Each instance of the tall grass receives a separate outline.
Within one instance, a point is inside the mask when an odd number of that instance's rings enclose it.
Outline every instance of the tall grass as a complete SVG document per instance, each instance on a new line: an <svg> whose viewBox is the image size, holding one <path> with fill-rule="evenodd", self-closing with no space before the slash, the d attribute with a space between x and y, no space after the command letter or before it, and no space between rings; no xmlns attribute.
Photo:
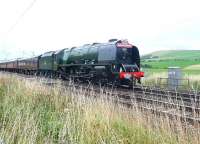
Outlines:
<svg viewBox="0 0 200 144"><path fill-rule="evenodd" d="M168 73L166 72L161 72L163 71L158 72L154 72L146 70L145 71L145 76L142 80L142 84L148 86L155 87L159 87L164 88L168 87L167 83L167 79L164 78L168 78ZM200 74L183 74L181 79L183 80L180 80L180 84L179 89L182 90L200 90Z"/></svg>
<svg viewBox="0 0 200 144"><path fill-rule="evenodd" d="M73 144L78 143L82 144L95 143L121 143L128 144L133 143L152 144L181 143L179 144L194 143L200 143L199 136L199 125L191 126L175 118L172 120L167 117L157 116L148 112L142 112L137 108L137 104L131 109L117 103L105 100L106 94L100 93L95 93L93 90L88 93L82 89L75 89L64 88L60 84L50 87L45 85L37 80L27 80L14 76L3 74L1 72L0 79L0 142L8 144L17 143L21 144L32 143L46 144L57 143L69 143Z"/></svg>

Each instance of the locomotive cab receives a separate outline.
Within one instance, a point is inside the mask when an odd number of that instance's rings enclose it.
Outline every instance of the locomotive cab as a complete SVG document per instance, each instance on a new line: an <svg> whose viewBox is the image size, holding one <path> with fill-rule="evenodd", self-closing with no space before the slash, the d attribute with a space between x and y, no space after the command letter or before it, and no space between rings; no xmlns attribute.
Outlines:
<svg viewBox="0 0 200 144"><path fill-rule="evenodd" d="M120 82L123 84L135 85L136 81L136 79L139 84L140 82L140 78L144 76L144 72L141 72L140 69L140 57L138 48L128 43L128 41L121 41L121 40L116 43L117 51L117 55L116 59L119 64L120 64L119 69L119 74Z"/></svg>

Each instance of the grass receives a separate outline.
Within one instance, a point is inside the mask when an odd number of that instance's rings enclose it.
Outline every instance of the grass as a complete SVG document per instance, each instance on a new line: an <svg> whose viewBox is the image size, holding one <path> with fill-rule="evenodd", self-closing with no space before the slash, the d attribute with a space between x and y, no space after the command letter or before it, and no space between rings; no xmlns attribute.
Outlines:
<svg viewBox="0 0 200 144"><path fill-rule="evenodd" d="M184 85L179 89L200 89L200 82L199 84L200 78L200 60L199 55L200 57L200 51L198 50L173 50L169 51L162 51L154 52L148 55L144 56L143 56L141 64L144 72L145 72L145 76L143 80L143 85L158 86L165 87L167 82L165 81L167 80L162 80L162 82L159 81L159 78L167 78L168 76L168 67L180 67L180 68L182 72L182 79L186 79L181 81L181 85ZM189 79L189 83L188 85L188 81Z"/></svg>
<svg viewBox="0 0 200 144"><path fill-rule="evenodd" d="M150 54L146 55L142 57L142 63L141 61L142 67L143 67L145 72L148 77L144 79L150 80L151 79L152 80L152 84L154 84L155 80L152 78L157 78L162 76L164 74L162 73L167 73L168 69L168 67L179 67L181 68L183 77L181 78L191 78L190 80L192 84L191 86L199 80L199 77L198 79L194 79L194 77L196 78L200 76L200 50L170 50L166 51L160 51L154 52ZM147 83L151 83L151 81L150 81ZM164 75L167 77L167 74ZM157 75L157 77L154 76Z"/></svg>
<svg viewBox="0 0 200 144"><path fill-rule="evenodd" d="M26 80L16 76L0 73L0 80L0 141L3 141L7 144L17 144L36 143L40 144L63 143L78 143L82 144L109 143L118 144L116 143L129 144L174 144L178 143L183 144L189 143L194 144L200 143L199 134L199 125L192 126L181 122L176 118L170 119L166 116L157 116L151 113L140 111L137 107L137 103L131 110L121 105L104 99L107 95L100 93L96 93L92 90L89 95L82 89L72 89L64 88L59 84L54 87L47 86L36 80ZM98 98L94 98L95 95Z"/></svg>
<svg viewBox="0 0 200 144"><path fill-rule="evenodd" d="M166 69L158 69L154 70L150 69L143 69L144 73L145 71L145 76L142 80L142 84L146 86L159 87L166 88L167 80L168 79L162 79L163 78L167 78L168 76L168 70ZM180 86L180 90L200 90L200 75L199 71L185 71L183 72L182 73L182 79L180 84L183 86ZM161 81L160 79L161 78Z"/></svg>
<svg viewBox="0 0 200 144"><path fill-rule="evenodd" d="M188 60L176 60L170 59L172 60L160 60L150 61L146 61L142 62L142 65L146 66L145 65L150 67L152 69L168 69L168 67L177 67L184 68L188 67L192 65L195 65L200 64L200 61Z"/></svg>
<svg viewBox="0 0 200 144"><path fill-rule="evenodd" d="M190 88L194 86L197 87L199 80L198 82L200 75L200 61L186 60L176 60L178 61L170 60L163 60L161 61L143 61L142 63L143 69L141 69L145 72L145 76L144 81L147 82L148 85L156 85L155 81L156 82L158 78L166 78L168 77L167 72L168 74L168 67L180 67L181 69L182 75L182 79L189 79L190 83ZM195 80L194 78L195 76Z"/></svg>

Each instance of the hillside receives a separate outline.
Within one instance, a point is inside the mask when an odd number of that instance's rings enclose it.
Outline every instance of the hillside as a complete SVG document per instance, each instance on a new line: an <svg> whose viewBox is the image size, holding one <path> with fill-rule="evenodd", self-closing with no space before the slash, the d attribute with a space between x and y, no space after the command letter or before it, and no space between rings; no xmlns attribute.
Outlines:
<svg viewBox="0 0 200 144"><path fill-rule="evenodd" d="M161 71L167 71L163 69L167 69L168 67L172 67L177 66L183 69L185 73L191 74L191 73L195 74L199 73L200 67L199 68L200 62L200 50L169 50L167 51L158 51L151 53L147 55L142 56L142 67L145 68L151 69L151 70L160 72Z"/></svg>
<svg viewBox="0 0 200 144"><path fill-rule="evenodd" d="M142 56L142 59L145 60L150 59L159 60L174 59L178 59L191 60L200 59L200 50L168 50L164 51L158 51Z"/></svg>

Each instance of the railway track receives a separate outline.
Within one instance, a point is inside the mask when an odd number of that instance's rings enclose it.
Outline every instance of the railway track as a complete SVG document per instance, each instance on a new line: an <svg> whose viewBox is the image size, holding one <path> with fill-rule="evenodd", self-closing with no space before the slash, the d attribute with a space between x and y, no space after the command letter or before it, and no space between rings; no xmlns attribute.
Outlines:
<svg viewBox="0 0 200 144"><path fill-rule="evenodd" d="M189 105L184 104L184 101L182 101L182 104L168 101L167 99L158 99L160 100L150 97L148 96L150 95L142 95L142 94L137 92L137 91L132 93L128 92L124 92L113 90L109 91L109 89L104 89L106 90L101 90L102 92L103 93L109 97L104 98L119 103L125 105L129 107L133 107L136 105L138 106L136 107L143 111L148 111L155 114L159 115L168 116L168 117L180 119L182 121L193 123L200 123L200 107L195 105ZM71 87L75 87L77 89L82 88L80 89L84 89L88 91L95 91L96 93L100 93L100 90L95 88L90 89L89 87L86 87L78 85L74 85Z"/></svg>
<svg viewBox="0 0 200 144"><path fill-rule="evenodd" d="M100 87L96 85L94 85L90 87L88 84L84 83L81 84L77 83L70 83L65 81L61 81L62 85L62 86L67 87L73 89L81 89L85 91L88 96L90 92L93 91L98 94L99 93L106 95L105 99L110 100L115 102L129 107L133 107L137 106L137 108L145 112L150 112L154 114L159 115L167 116L171 118L176 118L181 120L185 122L196 123L200 123L200 97L199 93L183 93L175 91L166 91L159 89L155 89L147 87L135 87L132 89L111 87L109 86ZM54 86L58 83L55 79L49 79L31 76L23 75L21 74L17 76L19 76L30 80L35 79L47 85Z"/></svg>

